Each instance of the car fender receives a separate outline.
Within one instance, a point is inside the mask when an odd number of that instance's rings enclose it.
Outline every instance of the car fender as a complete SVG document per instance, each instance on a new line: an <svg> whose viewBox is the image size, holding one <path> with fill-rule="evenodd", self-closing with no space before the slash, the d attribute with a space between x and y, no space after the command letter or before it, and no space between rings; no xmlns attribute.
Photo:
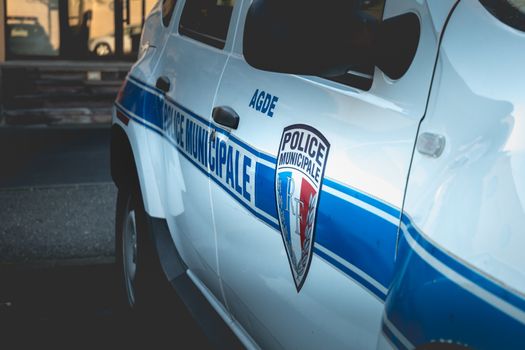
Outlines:
<svg viewBox="0 0 525 350"><path fill-rule="evenodd" d="M151 216L155 218L165 218L164 212L159 191L159 185L155 169L152 163L152 156L148 147L147 130L140 125L129 122L129 118L123 114L115 107L113 111L112 143L111 158L112 175L118 187L136 176L141 192L146 212Z"/></svg>

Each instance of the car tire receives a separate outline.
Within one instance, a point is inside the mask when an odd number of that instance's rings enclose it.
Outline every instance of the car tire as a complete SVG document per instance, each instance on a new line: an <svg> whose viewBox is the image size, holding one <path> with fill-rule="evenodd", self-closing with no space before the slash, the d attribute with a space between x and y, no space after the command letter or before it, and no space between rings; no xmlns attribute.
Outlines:
<svg viewBox="0 0 525 350"><path fill-rule="evenodd" d="M119 300L122 308L129 311L143 308L148 309L154 304L156 291L163 285L163 274L154 246L148 217L145 211L140 192L129 187L123 187L118 190L117 199L115 245L116 261L120 284Z"/></svg>
<svg viewBox="0 0 525 350"><path fill-rule="evenodd" d="M103 57L108 56L112 54L112 51L110 45L107 43L97 43L93 50L96 56Z"/></svg>

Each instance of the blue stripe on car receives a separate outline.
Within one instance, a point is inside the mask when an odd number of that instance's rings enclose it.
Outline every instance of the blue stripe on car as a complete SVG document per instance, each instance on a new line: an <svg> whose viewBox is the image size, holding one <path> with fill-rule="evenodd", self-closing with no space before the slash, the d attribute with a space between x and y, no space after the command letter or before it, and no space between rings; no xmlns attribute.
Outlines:
<svg viewBox="0 0 525 350"><path fill-rule="evenodd" d="M383 301L386 296L386 291L392 277L397 236L397 226L377 216L366 215L366 211L356 205L323 190L319 203L316 237L316 242L328 250L331 254L322 253L322 258L361 284ZM229 140L254 155L256 159L264 160L256 162L255 193L255 208L251 207L214 177L210 176L213 180L248 210L275 230L279 231L274 184L276 158L255 149L219 127L172 100L167 101L204 125L228 136ZM117 106L123 113L131 114L131 120L142 119L139 123L157 132L163 128L162 107L165 102L160 92L133 78L127 82ZM373 198L325 178L323 186L334 188L342 193L356 196L365 202L375 204L391 213L399 213L399 211ZM347 267L342 268L338 257L368 274L371 278L383 287L379 289L374 287L360 276ZM207 170L181 152L178 152L207 175ZM260 214L256 209L268 214L274 221ZM176 148L176 143L163 135ZM318 249L313 251L320 256ZM268 166L269 162L273 167Z"/></svg>
<svg viewBox="0 0 525 350"><path fill-rule="evenodd" d="M492 304L488 298L475 295L469 282L459 283L452 280L451 276L440 271L411 247L408 241L414 233L405 233L400 239L396 275L385 304L385 313L390 321L411 343L420 345L432 342L452 342L476 349L525 349L525 333L524 324L501 309ZM504 293L509 298L504 301L510 302L516 296L499 286L499 294ZM429 252L434 258L439 259L435 245ZM481 281L477 278L467 279L476 285ZM520 299L514 306L522 305L524 299ZM467 268L463 266L460 270Z"/></svg>

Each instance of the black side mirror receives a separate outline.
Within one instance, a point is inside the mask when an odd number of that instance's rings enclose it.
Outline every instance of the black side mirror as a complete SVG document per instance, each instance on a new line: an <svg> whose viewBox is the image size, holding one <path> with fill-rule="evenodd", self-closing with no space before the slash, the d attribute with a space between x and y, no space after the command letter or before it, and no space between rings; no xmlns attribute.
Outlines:
<svg viewBox="0 0 525 350"><path fill-rule="evenodd" d="M408 13L388 19L382 22L376 35L374 46L374 64L388 76L393 79L399 79L407 72L415 56L419 42L420 36L420 24L419 19L414 13Z"/></svg>
<svg viewBox="0 0 525 350"><path fill-rule="evenodd" d="M243 50L246 61L255 68L275 72L333 77L343 75L355 66L376 65L392 78L396 79L403 75L409 67L415 54L419 40L419 21L416 15L408 14L390 19L379 24L372 18L365 16L360 12L361 0L325 0L321 2L314 0L254 0L247 14L244 32Z"/></svg>

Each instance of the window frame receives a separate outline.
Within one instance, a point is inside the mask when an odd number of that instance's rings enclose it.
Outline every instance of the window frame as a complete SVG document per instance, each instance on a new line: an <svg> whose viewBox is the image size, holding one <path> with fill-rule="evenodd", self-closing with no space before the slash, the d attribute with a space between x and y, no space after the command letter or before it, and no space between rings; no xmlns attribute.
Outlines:
<svg viewBox="0 0 525 350"><path fill-rule="evenodd" d="M197 31L183 26L184 13L187 8L188 3L193 0L186 0L182 9L178 25L178 33L182 36L187 37L204 44L215 48L221 50L225 50L228 39L230 30L235 23L233 20L233 16L235 8L240 0L236 0L232 8L228 24L226 30L226 35L224 39L219 38L208 34L202 33Z"/></svg>
<svg viewBox="0 0 525 350"><path fill-rule="evenodd" d="M496 6L492 0L480 0L480 4L494 17L504 24L522 32L525 32L525 12L522 12L517 8L510 4L508 0L502 0L496 4L501 6ZM517 18L513 18L513 21L508 17L503 17L502 11L510 12L515 14Z"/></svg>
<svg viewBox="0 0 525 350"><path fill-rule="evenodd" d="M174 16L175 11L178 1L179 0L162 0L161 9L161 21L164 28L168 28L169 27ZM171 1L173 4L171 8L169 16L166 16L165 11L164 5L167 1ZM167 22L166 23L166 18L168 18Z"/></svg>

